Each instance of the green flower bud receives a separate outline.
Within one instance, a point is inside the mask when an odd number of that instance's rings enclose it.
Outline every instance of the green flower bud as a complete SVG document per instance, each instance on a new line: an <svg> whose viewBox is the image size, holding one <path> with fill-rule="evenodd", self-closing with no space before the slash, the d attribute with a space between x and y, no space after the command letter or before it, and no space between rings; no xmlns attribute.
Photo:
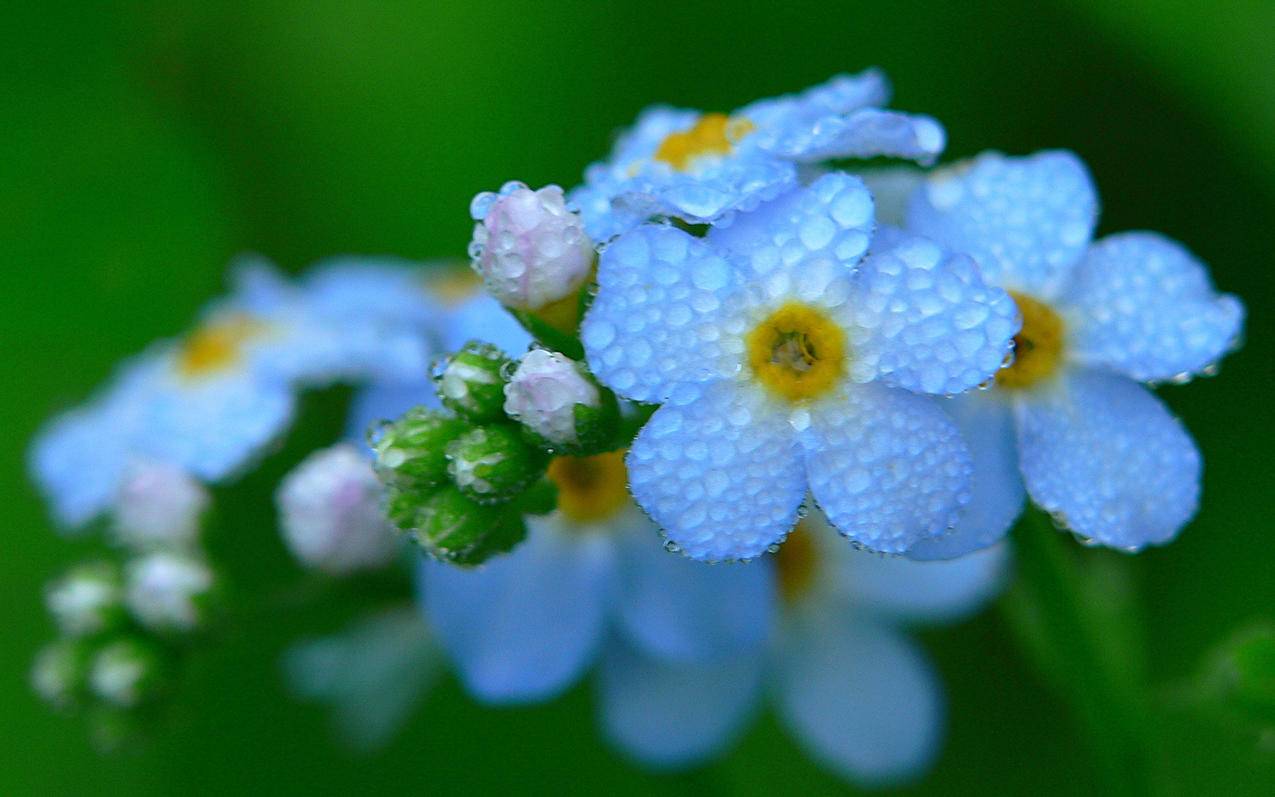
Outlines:
<svg viewBox="0 0 1275 797"><path fill-rule="evenodd" d="M164 661L157 647L151 642L138 638L127 637L110 643L100 649L93 657L89 673L89 684L93 694L108 705L124 708L134 708L158 694L163 682Z"/></svg>
<svg viewBox="0 0 1275 797"><path fill-rule="evenodd" d="M448 464L446 454L447 445L470 429L468 424L444 412L417 407L384 428L374 443L378 476L385 486L417 491L428 490L444 483L447 479Z"/></svg>
<svg viewBox="0 0 1275 797"><path fill-rule="evenodd" d="M511 365L510 359L494 345L471 340L459 351L449 356L438 369L435 376L437 394L444 405L461 417L475 423L487 423L503 420L504 386L507 380L504 374Z"/></svg>
<svg viewBox="0 0 1275 797"><path fill-rule="evenodd" d="M122 578L118 567L108 562L94 562L76 566L46 589L46 604L62 633L71 637L91 636L102 633L118 626L126 617L123 602Z"/></svg>
<svg viewBox="0 0 1275 797"><path fill-rule="evenodd" d="M543 473L546 462L545 457L526 443L517 429L510 425L478 427L453 440L447 447L448 472L457 488L470 499L480 503L501 503L514 498Z"/></svg>
<svg viewBox="0 0 1275 797"><path fill-rule="evenodd" d="M90 643L80 639L61 639L44 647L36 656L31 673L31 683L34 690L40 697L56 709L63 710L72 708L80 702L87 692L88 675L92 652Z"/></svg>
<svg viewBox="0 0 1275 797"><path fill-rule="evenodd" d="M497 554L509 551L525 537L526 529L520 514L510 506L496 506L473 502L454 486L445 486L433 494L424 504L417 507L410 529L414 539L435 559L460 565L476 565Z"/></svg>

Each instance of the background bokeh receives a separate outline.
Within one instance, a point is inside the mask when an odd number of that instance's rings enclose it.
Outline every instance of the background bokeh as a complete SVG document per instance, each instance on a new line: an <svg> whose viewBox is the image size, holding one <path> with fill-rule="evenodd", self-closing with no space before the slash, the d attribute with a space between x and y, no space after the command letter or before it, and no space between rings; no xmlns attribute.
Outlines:
<svg viewBox="0 0 1275 797"><path fill-rule="evenodd" d="M478 708L445 679L390 748L373 756L353 756L332 743L323 710L290 702L279 679L278 652L299 634L336 629L355 609L354 590L337 590L309 609L278 599L238 613L193 667L162 733L139 749L105 759L93 751L82 722L52 715L25 684L32 653L54 634L40 603L42 583L93 545L57 537L25 475L25 446L44 417L85 397L120 358L182 328L221 286L225 264L239 251L258 250L292 271L331 253L391 253L416 258L462 255L469 236L468 199L509 179L570 185L642 106L655 100L720 110L877 63L896 82L896 107L934 114L949 128L951 158L993 147L1015 153L1065 145L1090 162L1103 196L1101 232L1149 227L1183 240L1210 264L1219 287L1242 295L1250 310L1247 347L1216 378L1161 393L1194 431L1207 461L1204 509L1175 545L1136 558L1097 554L1085 560L1103 568L1111 556L1130 580L1152 693L1171 692L1231 630L1275 613L1275 478L1271 356L1275 210L1275 6L1261 0L1207 3L1008 0L976 3L696 3L324 2L282 0L266 3L19 4L7 9L0 41L0 350L5 369L1 464L6 528L0 560L0 794L127 793L149 794L525 791L533 789L713 794L836 791L845 786L807 761L767 716L724 761L679 777L642 775L605 747L594 731L588 685L547 707L497 711ZM950 738L943 757L916 793L1091 793L1095 783L1082 729L993 608L972 622L924 636L949 687ZM313 400L297 433L255 476L227 490L214 546L246 600L268 595L268 582L301 578L275 539L269 488L302 451L336 436L341 396ZM1271 762L1255 737L1186 720L1168 733L1174 783L1185 793L1274 793Z"/></svg>

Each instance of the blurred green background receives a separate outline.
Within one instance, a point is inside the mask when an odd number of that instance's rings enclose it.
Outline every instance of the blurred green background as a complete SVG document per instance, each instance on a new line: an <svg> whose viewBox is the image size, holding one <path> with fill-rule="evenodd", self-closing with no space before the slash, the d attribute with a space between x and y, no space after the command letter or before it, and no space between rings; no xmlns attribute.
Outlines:
<svg viewBox="0 0 1275 797"><path fill-rule="evenodd" d="M992 147L1020 154L1041 147L1071 147L1090 163L1103 193L1102 232L1149 227L1183 240L1210 264L1219 287L1242 295L1250 310L1247 347L1216 378L1161 393L1194 431L1207 461L1204 509L1175 545L1134 558L1096 553L1082 562L1129 578L1153 695L1170 694L1234 628L1275 613L1275 478L1271 356L1275 198L1275 6L1269 2L1022 2L842 4L794 0L779 6L572 2L299 2L26 5L9 7L0 41L0 333L8 375L3 393L3 485L8 518L0 569L4 593L0 678L0 794L129 793L150 794L524 791L528 790L761 794L846 788L808 762L767 716L723 762L679 777L641 775L604 746L594 731L588 685L549 707L500 711L478 708L446 679L389 750L354 757L331 742L323 710L291 702L279 680L278 653L298 634L336 629L354 610L348 590L304 611L257 611L240 616L195 663L162 733L138 750L105 759L92 750L83 722L51 714L25 684L31 656L54 633L41 605L41 584L92 546L56 537L24 472L25 446L44 417L87 396L120 358L181 329L221 286L224 266L238 251L259 250L292 271L330 253L390 253L417 258L462 255L469 237L469 197L509 179L570 185L642 106L656 100L720 110L877 63L896 82L896 107L931 113L948 125L951 158ZM924 634L949 687L950 738L942 759L915 793L1092 793L1096 782L1081 725L1015 643L1005 614L993 609L960 627ZM296 577L272 530L270 485L306 448L335 437L339 396L315 402L294 439L256 475L231 489L214 547L251 597L280 573ZM1164 723L1166 767L1183 794L1275 793L1271 746L1233 723L1181 715Z"/></svg>

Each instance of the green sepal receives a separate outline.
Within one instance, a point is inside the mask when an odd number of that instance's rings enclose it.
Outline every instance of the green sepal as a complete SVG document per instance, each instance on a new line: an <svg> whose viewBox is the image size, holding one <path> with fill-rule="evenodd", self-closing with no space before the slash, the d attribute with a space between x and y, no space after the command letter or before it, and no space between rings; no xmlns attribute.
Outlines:
<svg viewBox="0 0 1275 797"><path fill-rule="evenodd" d="M507 552L525 538L526 528L520 513L510 505L480 504L470 500L456 486L448 485L439 489L423 504L417 507L414 520L410 528L413 538L429 555L441 561L464 566L477 565L498 554Z"/></svg>
<svg viewBox="0 0 1275 797"><path fill-rule="evenodd" d="M445 358L435 373L435 390L442 404L460 417L477 424L503 420L504 391L508 370L513 366L510 358L495 345L475 340L466 343L461 349Z"/></svg>
<svg viewBox="0 0 1275 797"><path fill-rule="evenodd" d="M452 441L447 447L448 473L454 485L471 500L481 503L503 503L513 499L543 474L547 463L547 457L527 443L517 427L510 425L490 425L473 429Z"/></svg>
<svg viewBox="0 0 1275 797"><path fill-rule="evenodd" d="M559 330L529 311L508 308L506 308L534 338L542 343L545 347L561 353L575 360L583 360L584 352L582 344L576 336Z"/></svg>
<svg viewBox="0 0 1275 797"><path fill-rule="evenodd" d="M379 436L373 442L378 476L387 487L417 492L431 489L445 483L448 477L447 445L472 428L469 424L443 411L417 407L383 428Z"/></svg>

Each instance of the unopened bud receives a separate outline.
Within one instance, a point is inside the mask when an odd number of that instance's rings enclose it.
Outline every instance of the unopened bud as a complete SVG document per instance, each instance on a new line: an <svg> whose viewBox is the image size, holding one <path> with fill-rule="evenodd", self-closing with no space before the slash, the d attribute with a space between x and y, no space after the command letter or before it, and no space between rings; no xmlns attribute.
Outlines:
<svg viewBox="0 0 1275 797"><path fill-rule="evenodd" d="M120 542L136 550L160 548L190 548L198 539L201 518L210 501L206 488L182 469L162 463L144 461L132 463L125 476L115 505L114 534Z"/></svg>
<svg viewBox="0 0 1275 797"><path fill-rule="evenodd" d="M195 629L205 620L214 582L213 572L204 563L190 556L167 552L151 553L128 564L126 575L126 605L137 621L150 630L160 632L187 632Z"/></svg>
<svg viewBox="0 0 1275 797"><path fill-rule="evenodd" d="M471 341L441 364L436 377L437 392L442 403L462 417L474 423L487 423L501 419L506 380L505 373L511 361L493 344Z"/></svg>
<svg viewBox="0 0 1275 797"><path fill-rule="evenodd" d="M338 574L383 566L392 560L397 546L395 534L382 509L383 489L370 463L354 446L344 443L311 454L284 479L276 495L284 541L297 559L307 566Z"/></svg>
<svg viewBox="0 0 1275 797"><path fill-rule="evenodd" d="M416 492L427 491L448 481L446 449L448 444L471 428L468 424L444 412L417 407L382 429L373 443L378 478L388 487Z"/></svg>
<svg viewBox="0 0 1275 797"><path fill-rule="evenodd" d="M120 708L133 708L144 702L158 691L162 681L162 658L154 644L137 638L126 638L110 643L99 650L92 659L89 675L89 685L94 695L108 704Z"/></svg>
<svg viewBox="0 0 1275 797"><path fill-rule="evenodd" d="M459 565L477 565L497 554L509 551L525 537L526 529L520 514L512 506L480 504L468 499L456 486L445 486L432 495L425 503L416 507L410 529L414 539L435 559Z"/></svg>
<svg viewBox="0 0 1275 797"><path fill-rule="evenodd" d="M37 654L31 673L31 684L36 693L54 708L67 709L76 705L86 691L91 654L91 644L83 640L64 638L46 646Z"/></svg>
<svg viewBox="0 0 1275 797"><path fill-rule="evenodd" d="M614 430L618 417L613 397L600 389L579 363L561 354L543 349L533 349L523 357L505 389L504 409L508 416L520 422L546 449L555 453L582 453L603 447Z"/></svg>
<svg viewBox="0 0 1275 797"><path fill-rule="evenodd" d="M471 203L471 216L477 221L469 251L474 267L483 278L488 291L503 304L516 309L536 311L577 291L588 277L594 263L594 245L585 233L581 217L566 207L562 188L552 185L534 191L517 181L506 183L498 193L485 192L477 195Z"/></svg>
<svg viewBox="0 0 1275 797"><path fill-rule="evenodd" d="M481 503L500 503L513 499L543 474L546 463L544 456L527 444L516 428L509 425L494 425L473 429L450 443L447 450L448 471L455 486L471 500Z"/></svg>
<svg viewBox="0 0 1275 797"><path fill-rule="evenodd" d="M63 634L72 637L80 637L98 634L115 627L124 617L122 602L123 594L120 573L113 564L106 562L95 562L77 566L46 589L46 605Z"/></svg>

